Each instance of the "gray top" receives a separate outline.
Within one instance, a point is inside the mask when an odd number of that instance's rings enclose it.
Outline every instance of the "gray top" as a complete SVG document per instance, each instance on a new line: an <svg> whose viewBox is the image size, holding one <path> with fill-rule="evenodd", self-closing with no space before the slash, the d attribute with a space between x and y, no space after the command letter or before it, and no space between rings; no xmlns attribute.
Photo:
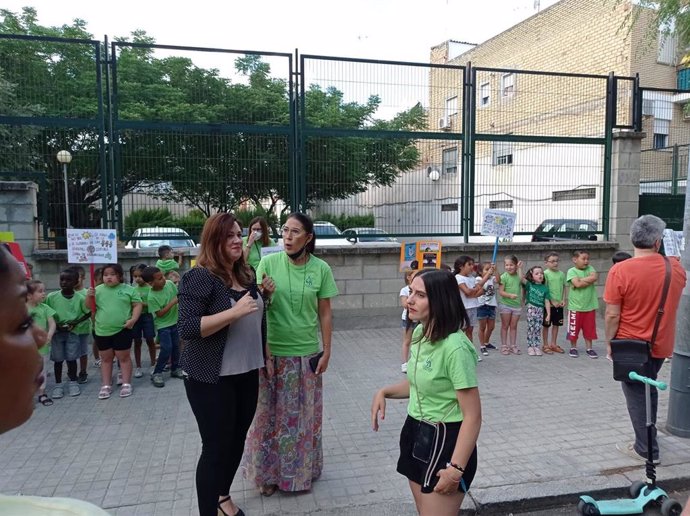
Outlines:
<svg viewBox="0 0 690 516"><path fill-rule="evenodd" d="M264 367L264 362L262 346L262 333L263 299L257 295L258 310L241 318L229 326L223 354L220 376L226 376L240 374ZM234 307L236 303L233 298L230 304Z"/></svg>

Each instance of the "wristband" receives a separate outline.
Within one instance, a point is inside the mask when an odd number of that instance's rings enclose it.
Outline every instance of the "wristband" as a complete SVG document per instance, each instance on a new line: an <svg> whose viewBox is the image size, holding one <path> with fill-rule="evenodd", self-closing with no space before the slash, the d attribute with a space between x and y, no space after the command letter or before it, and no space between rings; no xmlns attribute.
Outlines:
<svg viewBox="0 0 690 516"><path fill-rule="evenodd" d="M456 464L451 462L449 462L446 464L446 468L451 467L457 470L463 474L465 473L465 470L463 468Z"/></svg>

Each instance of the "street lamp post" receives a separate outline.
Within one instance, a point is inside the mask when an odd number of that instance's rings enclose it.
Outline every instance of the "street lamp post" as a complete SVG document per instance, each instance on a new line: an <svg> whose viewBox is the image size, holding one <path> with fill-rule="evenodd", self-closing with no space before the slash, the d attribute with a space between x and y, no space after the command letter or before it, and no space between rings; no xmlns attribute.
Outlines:
<svg viewBox="0 0 690 516"><path fill-rule="evenodd" d="M57 153L57 160L62 164L63 168L63 176L65 196L66 229L71 227L70 219L69 198L68 190L67 169L67 165L71 162L72 158L71 153L66 150L62 150Z"/></svg>

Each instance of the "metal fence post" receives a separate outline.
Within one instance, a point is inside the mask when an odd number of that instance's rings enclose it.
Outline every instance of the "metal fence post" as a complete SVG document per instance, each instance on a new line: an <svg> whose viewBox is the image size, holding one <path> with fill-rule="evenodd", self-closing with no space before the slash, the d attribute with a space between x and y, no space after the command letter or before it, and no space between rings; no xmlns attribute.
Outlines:
<svg viewBox="0 0 690 516"><path fill-rule="evenodd" d="M677 144L674 144L672 152L672 166L671 191L672 195L678 195L678 189L679 167L680 166L679 159L679 149Z"/></svg>
<svg viewBox="0 0 690 516"><path fill-rule="evenodd" d="M612 149L612 137L613 127L615 120L615 77L613 72L610 72L607 78L606 99L605 133L603 183L602 204L602 227L604 234L604 238L608 241L610 233L610 199L611 195Z"/></svg>
<svg viewBox="0 0 690 516"><path fill-rule="evenodd" d="M470 193L473 189L471 183L474 179L474 156L475 152L474 129L474 86L476 79L476 73L472 66L471 62L467 62L464 72L463 107L463 159L460 197L461 207L461 229L465 243L469 242L469 236L471 232L471 221L470 210L472 207L470 201Z"/></svg>

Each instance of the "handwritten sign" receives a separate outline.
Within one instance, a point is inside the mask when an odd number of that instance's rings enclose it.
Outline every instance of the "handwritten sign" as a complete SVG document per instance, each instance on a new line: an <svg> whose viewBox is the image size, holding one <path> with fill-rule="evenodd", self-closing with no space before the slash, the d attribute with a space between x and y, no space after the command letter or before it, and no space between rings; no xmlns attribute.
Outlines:
<svg viewBox="0 0 690 516"><path fill-rule="evenodd" d="M68 263L77 264L92 263L100 263L104 264L117 262L117 240L115 230L109 229L67 229L68 258Z"/></svg>
<svg viewBox="0 0 690 516"><path fill-rule="evenodd" d="M663 235L664 254L667 256L673 256L680 257L685 246L684 243L683 232L670 229L665 229Z"/></svg>
<svg viewBox="0 0 690 516"><path fill-rule="evenodd" d="M485 209L483 214L481 235L485 235L494 236L502 238L512 238L513 236L516 218L516 214L513 212L491 209Z"/></svg>

